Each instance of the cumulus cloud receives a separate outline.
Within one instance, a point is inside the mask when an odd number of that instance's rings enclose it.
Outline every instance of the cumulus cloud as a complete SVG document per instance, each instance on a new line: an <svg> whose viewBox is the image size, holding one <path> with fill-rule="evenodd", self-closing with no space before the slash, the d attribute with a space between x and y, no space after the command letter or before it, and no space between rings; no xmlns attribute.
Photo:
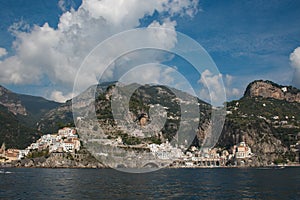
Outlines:
<svg viewBox="0 0 300 200"><path fill-rule="evenodd" d="M297 48L291 53L290 58L291 63L294 68L299 69L300 69L300 47Z"/></svg>
<svg viewBox="0 0 300 200"><path fill-rule="evenodd" d="M152 63L154 64L147 64L138 66L130 70L121 77L120 80L123 83L128 83L126 84L134 83L145 84L149 83L158 84L160 80L160 77L162 69L159 66L159 65Z"/></svg>
<svg viewBox="0 0 300 200"><path fill-rule="evenodd" d="M233 76L229 75L228 74L224 75L220 73L216 74L214 74L209 70L207 69L201 73L201 76L198 82L199 83L203 86L200 90L199 95L199 97L203 99L204 100L217 105L221 105L228 99L224 99L223 95L225 91L225 93L227 98L230 99L235 97L239 97L242 93L240 89L231 86L235 78Z"/></svg>
<svg viewBox="0 0 300 200"><path fill-rule="evenodd" d="M146 63L148 64L143 64L135 67L125 73L119 80L122 83L129 84L134 83L138 83L142 85L149 84L159 85L163 85L169 87L172 91L173 87L179 90L184 91L195 96L196 96L196 94L193 88L190 84L189 80L188 80L179 72L178 71L176 66L168 66L157 63Z"/></svg>
<svg viewBox="0 0 300 200"><path fill-rule="evenodd" d="M225 83L226 95L228 99L236 98L241 96L242 94L242 90L238 88L234 87L233 86L233 85L237 85L239 84L234 84L234 81L235 83L237 78L231 75L227 74L226 75L222 75L223 78Z"/></svg>
<svg viewBox="0 0 300 200"><path fill-rule="evenodd" d="M59 8L64 12L67 12L65 11L69 10L75 6L75 4L73 0L59 0L58 3Z"/></svg>
<svg viewBox="0 0 300 200"><path fill-rule="evenodd" d="M295 70L294 76L292 82L293 85L299 88L300 88L300 47L296 48L290 55L290 61L292 66Z"/></svg>
<svg viewBox="0 0 300 200"><path fill-rule="evenodd" d="M223 100L222 95L223 94L225 93L225 89L223 84L222 75L223 74L214 74L209 70L207 69L201 73L201 76L197 83L199 83L205 86L207 86L200 90L200 98L201 98L208 101L213 104L217 105L221 105Z"/></svg>
<svg viewBox="0 0 300 200"><path fill-rule="evenodd" d="M176 67L171 67L167 66L157 63L146 63L148 64L143 64L135 67L129 70L121 77L119 78L120 82L128 84L134 83L145 84L151 84L168 85L174 88L178 88L178 83L184 84L182 83L187 82L189 81L183 79L183 77L176 69Z"/></svg>
<svg viewBox="0 0 300 200"><path fill-rule="evenodd" d="M7 52L5 48L0 47L0 58L8 54L7 53Z"/></svg>
<svg viewBox="0 0 300 200"><path fill-rule="evenodd" d="M28 32L28 26L22 22L11 25L10 31L15 35L16 39L13 44L16 54L3 60L0 64L0 81L6 84L29 84L41 82L46 78L56 87L55 95L51 95L50 98L63 97L67 95L58 95L60 91L71 91L79 67L83 60L95 46L114 34L140 26L140 19L146 16L151 16L154 12L158 12L160 16L160 22L154 21L148 27L154 26L167 27L175 30L176 22L170 19L174 16L182 16L184 15L193 16L197 11L198 0L128 0L124 1L116 0L83 0L82 4L77 10L71 9L67 11L67 7L73 2L60 0L59 5L64 12L60 17L57 28L50 27L47 22L41 26L33 26ZM159 39L165 41L166 48L171 48L176 41L176 35L166 37L163 35L157 36L155 43ZM150 40L154 38L134 38L135 41L142 40ZM91 79L88 84L97 81L95 77L86 77ZM98 68L105 67L100 65ZM118 50L118 46L114 49Z"/></svg>
<svg viewBox="0 0 300 200"><path fill-rule="evenodd" d="M73 98L73 93L69 93L65 95L64 96L63 92L55 90L53 91L52 92L50 96L51 99L57 102L59 102L63 103L67 100Z"/></svg>

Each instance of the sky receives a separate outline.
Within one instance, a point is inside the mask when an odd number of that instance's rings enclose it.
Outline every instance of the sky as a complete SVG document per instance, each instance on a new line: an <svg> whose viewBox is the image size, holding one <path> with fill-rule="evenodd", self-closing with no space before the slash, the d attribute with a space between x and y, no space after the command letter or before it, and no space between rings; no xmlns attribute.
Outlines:
<svg viewBox="0 0 300 200"><path fill-rule="evenodd" d="M74 90L74 82L84 88L99 81L99 74L104 73L103 81L119 79L121 75L126 74L120 79L134 82L167 84L188 90L193 87L194 93L202 99L209 101L222 101L222 93L225 88L227 101L241 97L247 85L257 79L270 80L283 85L292 85L300 89L300 2L296 0L276 1L257 0L249 1L186 0L73 0L0 0L0 84L15 92L41 96L56 101L63 102L79 92ZM190 38L203 47L216 66L217 70L208 67L197 71L183 58L170 52L177 48L180 41L180 33ZM123 55L115 61L108 68L106 62L121 49L145 44L145 41L157 46L166 51L144 49ZM165 32L159 31L152 34L138 34L133 37L128 37L113 42L110 38L116 34L136 28L150 29L152 27L169 29ZM101 56L96 56L90 52L105 41L111 41L112 49L105 49ZM82 67L90 65L83 71ZM181 81L189 83L180 85ZM102 55L103 59L99 60Z"/></svg>

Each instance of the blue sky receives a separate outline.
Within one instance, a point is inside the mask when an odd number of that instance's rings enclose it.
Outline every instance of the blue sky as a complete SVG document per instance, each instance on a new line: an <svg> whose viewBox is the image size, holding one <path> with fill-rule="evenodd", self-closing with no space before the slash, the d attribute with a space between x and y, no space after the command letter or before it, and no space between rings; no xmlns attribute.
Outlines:
<svg viewBox="0 0 300 200"><path fill-rule="evenodd" d="M300 2L296 0L290 1L265 1L261 0L249 1L219 1L215 0L191 1L187 0L170 2L164 9L158 2L153 4L130 0L119 8L113 4L103 3L108 9L95 9L96 5L102 6L93 0L82 6L80 0L51 1L45 0L1 0L0 15L0 47L2 51L0 58L0 68L2 75L0 75L0 84L16 92L42 96L59 101L63 101L71 96L72 78L68 81L60 77L60 63L69 62L65 65L76 66L93 47L86 43L100 42L111 35L131 28L147 26L156 20L162 27L163 24L185 34L194 39L205 48L216 64L226 87L228 100L240 98L248 83L257 79L268 79L283 85L293 85L299 87L300 70L300 54L295 49L300 46ZM77 37L81 39L86 35L90 37L85 44L85 49L74 49L79 47L69 46L66 42ZM92 19L87 23L81 27L72 28L70 21L78 21L77 25L83 23L84 12L76 14L79 7L83 7L85 12L95 13L86 16ZM54 56L63 59L57 63L47 62L47 58L53 56L51 51L44 50L50 48L59 49L60 54ZM29 53L32 45L39 51L46 51L43 61L37 52ZM61 16L72 8L74 8L67 21L62 22ZM61 72L70 72L70 77L74 75L76 68L66 67ZM183 63L175 60L168 62L161 61L175 66ZM131 12L129 17L121 13L127 9ZM63 45L53 47L50 43ZM81 53L76 60L68 62ZM101 36L92 40L96 34ZM148 5L149 9L140 9ZM190 76L191 81L197 78ZM99 15L105 20L100 21ZM199 94L206 95L199 90ZM43 24L48 23L48 28ZM62 24L59 29L58 23ZM46 38L50 38L48 43ZM23 49L28 47L28 51ZM67 61L62 58L67 57ZM198 84L201 79L200 74ZM84 35L82 32L89 33Z"/></svg>

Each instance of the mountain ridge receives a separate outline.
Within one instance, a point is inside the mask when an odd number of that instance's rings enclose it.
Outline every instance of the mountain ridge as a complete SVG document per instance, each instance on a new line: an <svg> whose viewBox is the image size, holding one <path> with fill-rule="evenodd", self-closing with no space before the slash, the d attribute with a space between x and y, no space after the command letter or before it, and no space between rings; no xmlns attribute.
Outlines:
<svg viewBox="0 0 300 200"><path fill-rule="evenodd" d="M244 97L250 96L248 97L256 97L260 96L266 98L272 98L280 100L285 100L289 102L296 102L300 103L300 90L292 86L284 86L280 85L268 80L258 80L251 82L247 87L244 94Z"/></svg>
<svg viewBox="0 0 300 200"><path fill-rule="evenodd" d="M289 86L283 86L270 81L257 80L250 83L245 91L244 96L238 100L234 100L227 103L227 114L223 129L217 144L217 147L221 149L231 151L232 146L240 142L244 141L252 148L255 155L248 164L253 166L266 165L276 162L287 162L296 160L300 150L294 147L300 142L300 104L298 101L299 89ZM131 120L136 117L142 112L149 114L149 108L155 104L161 104L168 108L168 120L162 129L162 133L150 138L151 141L159 142L167 139L171 139L178 128L180 123L180 113L177 107L179 106L172 91L168 91L164 86L154 86L146 85L135 91L132 96L129 103L131 113L126 120ZM105 83L86 91L86 97L90 97L92 91L97 101L81 105L96 109L96 114L101 125L103 125L106 133L111 138L121 137L128 144L138 144L142 142L141 139L122 133L118 130L112 131L115 125L111 109L111 104L112 94L116 83ZM68 100L67 102L58 106L45 113L38 122L38 127L33 127L43 133L53 133L60 127L67 125L74 126L72 110L72 100ZM210 118L212 106L202 101L198 100L201 115L198 129L195 139L192 144L200 146L210 126ZM187 102L190 97L188 94L184 94L185 98L182 102ZM78 97L80 103L84 102L85 96ZM92 129L97 130L99 129L98 125L93 125ZM13 117L11 111L9 117ZM2 110L6 108L2 105Z"/></svg>
<svg viewBox="0 0 300 200"><path fill-rule="evenodd" d="M60 103L48 100L42 97L38 97L29 95L15 93L0 85L0 107L1 105L0 114L1 123L0 130L0 143L5 142L8 147L20 148L25 147L37 138L40 134L35 127L36 123L39 121L40 117L46 113L50 110L60 105Z"/></svg>

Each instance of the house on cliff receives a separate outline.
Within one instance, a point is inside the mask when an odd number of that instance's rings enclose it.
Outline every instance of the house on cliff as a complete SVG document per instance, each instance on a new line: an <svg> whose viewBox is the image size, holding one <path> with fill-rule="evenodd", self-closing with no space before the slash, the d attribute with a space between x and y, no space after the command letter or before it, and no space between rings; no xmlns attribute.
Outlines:
<svg viewBox="0 0 300 200"><path fill-rule="evenodd" d="M239 144L234 146L234 150L235 158L239 159L250 158L252 155L251 148L244 142L240 142Z"/></svg>

